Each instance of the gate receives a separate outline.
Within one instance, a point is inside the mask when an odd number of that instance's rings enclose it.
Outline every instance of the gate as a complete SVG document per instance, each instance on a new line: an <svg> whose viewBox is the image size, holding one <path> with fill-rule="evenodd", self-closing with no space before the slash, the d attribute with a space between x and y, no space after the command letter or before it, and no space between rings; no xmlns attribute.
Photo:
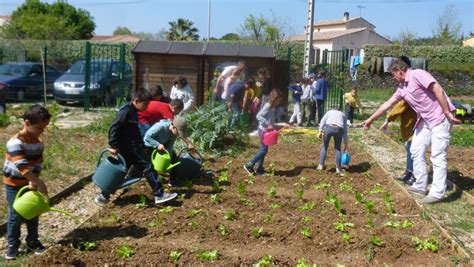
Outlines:
<svg viewBox="0 0 474 267"><path fill-rule="evenodd" d="M333 51L323 50L323 58L322 67L326 72L326 78L329 85L329 89L327 98L325 102L324 114L326 110L336 109L344 112L343 107L344 82L345 76L345 68L344 64L346 61L346 54L344 50L339 50Z"/></svg>
<svg viewBox="0 0 474 267"><path fill-rule="evenodd" d="M85 48L85 61L75 63L84 67L84 92L83 96L84 110L87 111L94 109L114 108L119 105L123 104L126 100L126 95L130 94L131 89L132 73L130 65L125 60L125 44L92 44L87 42Z"/></svg>

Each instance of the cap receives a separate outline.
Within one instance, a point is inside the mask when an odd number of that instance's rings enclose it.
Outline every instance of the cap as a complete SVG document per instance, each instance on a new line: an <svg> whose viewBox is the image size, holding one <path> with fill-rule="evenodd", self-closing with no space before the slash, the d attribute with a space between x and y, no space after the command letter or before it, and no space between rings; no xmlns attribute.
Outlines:
<svg viewBox="0 0 474 267"><path fill-rule="evenodd" d="M177 128L179 136L182 138L187 138L187 123L185 119L183 117L179 116L175 116L172 122L173 126L174 126Z"/></svg>
<svg viewBox="0 0 474 267"><path fill-rule="evenodd" d="M308 78L315 78L316 76L316 74L314 73L310 73L308 76Z"/></svg>

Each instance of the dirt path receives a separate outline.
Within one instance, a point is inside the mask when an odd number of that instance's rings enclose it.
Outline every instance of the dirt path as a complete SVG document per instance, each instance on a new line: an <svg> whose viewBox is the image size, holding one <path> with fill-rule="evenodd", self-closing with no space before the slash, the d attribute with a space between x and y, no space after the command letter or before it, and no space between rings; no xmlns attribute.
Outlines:
<svg viewBox="0 0 474 267"><path fill-rule="evenodd" d="M474 252L474 234L472 231L472 223L474 220L474 211L472 203L469 203L468 199L462 196L463 192L457 191L449 186L446 200L441 203L433 205L428 205L424 207L429 213L472 257ZM358 140L379 164L389 172L392 177L399 175L405 170L405 151L403 146L398 144L379 131L374 129L365 132L361 129L356 129L353 133L353 139ZM417 195L413 195L414 198L418 199Z"/></svg>

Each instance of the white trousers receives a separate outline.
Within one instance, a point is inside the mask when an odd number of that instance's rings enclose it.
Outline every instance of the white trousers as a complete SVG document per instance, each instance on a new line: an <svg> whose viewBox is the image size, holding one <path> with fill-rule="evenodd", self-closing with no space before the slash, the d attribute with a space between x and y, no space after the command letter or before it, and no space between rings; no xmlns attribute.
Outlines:
<svg viewBox="0 0 474 267"><path fill-rule="evenodd" d="M294 103L293 109L293 113L291 117L290 118L289 123L294 123L296 119L297 124L300 125L302 121L302 118L301 103L299 102L295 103Z"/></svg>
<svg viewBox="0 0 474 267"><path fill-rule="evenodd" d="M428 177L425 156L426 149L431 143L431 155L430 159L433 167L433 180L429 195L442 200L446 191L447 181L446 183L447 173L447 154L450 137L450 133L452 126L448 119L446 119L431 130L428 125L424 120L420 121L414 133L410 150L413 160L413 173L417 181L413 185L414 188L426 191L428 184Z"/></svg>

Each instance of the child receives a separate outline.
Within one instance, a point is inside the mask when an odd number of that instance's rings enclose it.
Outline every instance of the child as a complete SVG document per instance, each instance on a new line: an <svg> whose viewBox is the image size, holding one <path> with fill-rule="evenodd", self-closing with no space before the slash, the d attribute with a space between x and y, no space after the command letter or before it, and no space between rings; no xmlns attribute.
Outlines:
<svg viewBox="0 0 474 267"><path fill-rule="evenodd" d="M300 104L302 116L302 122L305 121L310 122L311 107L312 97L312 87L311 82L309 77L307 78L303 78L301 86L302 86L302 92Z"/></svg>
<svg viewBox="0 0 474 267"><path fill-rule="evenodd" d="M138 111L145 111L151 99L151 95L145 89L141 88L135 91L131 102L126 104L120 108L109 130L109 152L113 155L121 154L125 160L129 169L132 164L138 171L144 174L153 192L155 204L166 202L176 197L177 193L167 193L163 191L163 187L161 182L157 181L157 177L152 168L151 164L146 160L143 148L143 143L138 126ZM111 192L105 192L103 191L96 196L95 201L99 203L108 203Z"/></svg>
<svg viewBox="0 0 474 267"><path fill-rule="evenodd" d="M228 103L230 100L231 93L229 91L232 85L237 81L239 81L240 75L240 70L236 69L237 70L233 70L230 76L226 78L223 84L223 91L221 96L222 100L224 103Z"/></svg>
<svg viewBox="0 0 474 267"><path fill-rule="evenodd" d="M362 110L362 106L358 97L357 92L357 87L353 87L351 91L351 92L346 93L344 94L345 108L345 114L349 123L348 122L349 127L353 122L354 109L358 108L360 112Z"/></svg>
<svg viewBox="0 0 474 267"><path fill-rule="evenodd" d="M320 124L319 129L319 134L318 138L323 140L323 145L320 152L320 159L319 164L317 168L319 171L323 169L327 154L327 151L331 137L335 138L334 139L334 144L336 164L336 174L342 175L340 167L341 159L341 141L344 140L344 151L348 150L347 124L347 120L345 114L340 111L336 110L329 110L323 117Z"/></svg>
<svg viewBox="0 0 474 267"><path fill-rule="evenodd" d="M23 114L23 128L6 143L6 157L3 169L6 198L8 205L8 210L7 233L8 245L5 259L9 260L13 260L19 255L19 251L21 231L21 223L25 222L27 226L26 249L29 252L33 252L38 255L42 253L45 248L38 239L38 232L39 218L37 217L30 220L25 220L17 214L13 208L13 203L17 193L22 187L28 185L33 190L37 190L47 196L48 190L45 184L39 177L42 167L42 158L44 147L43 143L39 138L49 123L51 116L47 109L39 105L33 105Z"/></svg>
<svg viewBox="0 0 474 267"><path fill-rule="evenodd" d="M291 117L290 118L289 123L292 124L296 121L297 122L297 126L301 126L302 121L301 102L301 96L303 92L302 85L301 87L301 82L300 82L295 85L287 87L291 91L293 91L292 97L293 109L293 113Z"/></svg>
<svg viewBox="0 0 474 267"><path fill-rule="evenodd" d="M178 80L174 84L171 90L170 94L170 98L173 100L178 99L182 100L184 105L183 109L180 113L185 113L191 111L192 106L193 108L194 100L193 92L192 90L188 83L187 79L183 76L179 75Z"/></svg>
<svg viewBox="0 0 474 267"><path fill-rule="evenodd" d="M268 146L263 143L263 135L265 131L270 130L274 128L275 118L275 111L276 107L280 105L284 101L284 97L281 91L277 89L273 89L268 96L268 101L264 105L257 115L257 119L259 123L258 133L260 140L260 146L259 150L249 162L243 166L247 173L252 174L257 174L264 175L266 170L263 167L265 157L268 152ZM254 171L254 166L257 162L258 165L256 171Z"/></svg>

